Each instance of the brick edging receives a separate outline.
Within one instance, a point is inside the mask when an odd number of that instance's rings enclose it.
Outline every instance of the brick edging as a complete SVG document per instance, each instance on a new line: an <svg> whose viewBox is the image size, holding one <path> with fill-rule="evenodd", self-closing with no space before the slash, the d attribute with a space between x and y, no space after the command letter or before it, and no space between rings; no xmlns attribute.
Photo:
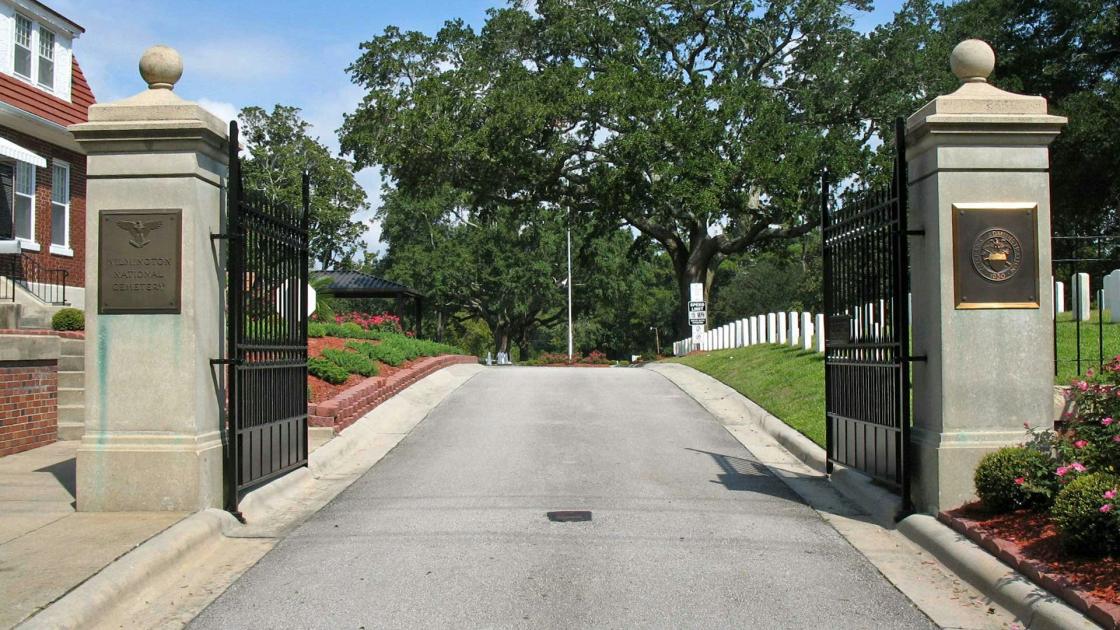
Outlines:
<svg viewBox="0 0 1120 630"><path fill-rule="evenodd" d="M367 379L327 400L308 404L309 426L324 427L333 427L336 433L348 427L376 407L415 382L440 369L456 364L477 363L478 359L474 356L452 355L422 358L414 362L406 368L395 372L387 377L374 377Z"/></svg>
<svg viewBox="0 0 1120 630"><path fill-rule="evenodd" d="M1120 605L1112 604L1071 583L1061 575L1049 571L1046 566L1028 558L1021 553L1019 546L1001 538L983 532L977 523L942 512L937 515L937 519L987 551L1000 560L1025 576L1038 586L1059 597L1071 606L1107 629L1115 630L1120 628Z"/></svg>
<svg viewBox="0 0 1120 630"><path fill-rule="evenodd" d="M45 336L56 336L69 339L80 339L84 340L84 331L57 331L49 329L0 329L0 335L22 335Z"/></svg>

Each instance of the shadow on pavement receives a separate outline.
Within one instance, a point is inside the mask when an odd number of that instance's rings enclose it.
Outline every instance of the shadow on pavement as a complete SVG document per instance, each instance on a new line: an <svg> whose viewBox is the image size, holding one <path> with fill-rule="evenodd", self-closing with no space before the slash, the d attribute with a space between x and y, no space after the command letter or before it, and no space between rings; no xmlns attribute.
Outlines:
<svg viewBox="0 0 1120 630"><path fill-rule="evenodd" d="M38 469L33 472L49 473L54 476L61 486L69 493L71 497L76 499L76 458L73 457Z"/></svg>

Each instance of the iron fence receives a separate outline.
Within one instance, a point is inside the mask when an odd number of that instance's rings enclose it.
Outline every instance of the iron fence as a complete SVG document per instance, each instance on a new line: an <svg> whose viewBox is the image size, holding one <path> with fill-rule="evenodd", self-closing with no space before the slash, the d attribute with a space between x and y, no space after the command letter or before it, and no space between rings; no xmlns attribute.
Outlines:
<svg viewBox="0 0 1120 630"><path fill-rule="evenodd" d="M1108 303L1104 287L1105 276L1120 269L1120 235L1086 235L1082 236L1052 236L1052 267L1055 284L1053 323L1054 370L1056 377L1062 375L1081 375L1091 368L1099 369L1112 357L1120 353L1120 298L1120 291L1116 292L1115 304ZM1084 280L1079 280L1079 274L1084 274Z"/></svg>

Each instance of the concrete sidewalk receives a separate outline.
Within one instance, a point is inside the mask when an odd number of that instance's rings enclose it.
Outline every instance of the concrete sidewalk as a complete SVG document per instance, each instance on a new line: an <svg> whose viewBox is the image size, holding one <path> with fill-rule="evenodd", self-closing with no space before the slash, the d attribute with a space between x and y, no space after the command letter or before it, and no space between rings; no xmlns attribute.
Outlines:
<svg viewBox="0 0 1120 630"><path fill-rule="evenodd" d="M187 513L76 513L75 508L75 458L78 441L64 441L29 451L0 458L0 602L0 628L12 627L39 611L118 558L185 517Z"/></svg>
<svg viewBox="0 0 1120 630"><path fill-rule="evenodd" d="M79 441L61 441L29 451L0 458L0 603L0 628L10 628L34 615L130 551L188 516L185 512L80 513L75 511L75 459ZM324 432L313 432L308 443L312 451L330 439Z"/></svg>

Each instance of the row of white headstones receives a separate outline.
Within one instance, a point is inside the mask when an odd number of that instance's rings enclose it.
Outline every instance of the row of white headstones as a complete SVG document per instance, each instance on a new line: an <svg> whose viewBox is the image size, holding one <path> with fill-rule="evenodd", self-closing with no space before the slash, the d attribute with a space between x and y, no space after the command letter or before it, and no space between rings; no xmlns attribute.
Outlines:
<svg viewBox="0 0 1120 630"><path fill-rule="evenodd" d="M674 342L674 355L686 354L698 348L703 351L740 348L760 344L773 344L788 345L821 353L825 351L824 336L816 333L823 330L823 315L793 311L756 315L719 326L703 333L697 345L690 339ZM1071 276L1070 305L1074 319L1090 320L1090 302L1093 295L1089 273L1078 273ZM1105 276L1099 291L1098 300L1101 311L1109 311L1108 321L1115 323L1120 322L1120 268ZM1055 313L1067 312L1065 283L1058 281L1054 283Z"/></svg>
<svg viewBox="0 0 1120 630"><path fill-rule="evenodd" d="M675 342L673 347L674 355L684 355L696 349L696 345L703 351L739 348L761 344L779 344L824 353L824 337L816 332L824 330L823 315L804 312L791 311L752 316L716 327L703 333L698 344L694 344L691 338Z"/></svg>
<svg viewBox="0 0 1120 630"><path fill-rule="evenodd" d="M1070 300L1069 309L1072 313L1073 318L1088 321L1090 317L1090 301L1094 294L1093 288L1090 283L1090 276L1086 273L1076 273L1071 277L1069 292ZM1108 320L1112 323L1120 323L1120 268L1113 271L1104 277L1102 284L1098 289L1099 306L1102 316L1106 310L1111 311ZM1055 286L1055 313L1062 313L1067 312L1066 296L1066 287L1064 282L1056 281Z"/></svg>

